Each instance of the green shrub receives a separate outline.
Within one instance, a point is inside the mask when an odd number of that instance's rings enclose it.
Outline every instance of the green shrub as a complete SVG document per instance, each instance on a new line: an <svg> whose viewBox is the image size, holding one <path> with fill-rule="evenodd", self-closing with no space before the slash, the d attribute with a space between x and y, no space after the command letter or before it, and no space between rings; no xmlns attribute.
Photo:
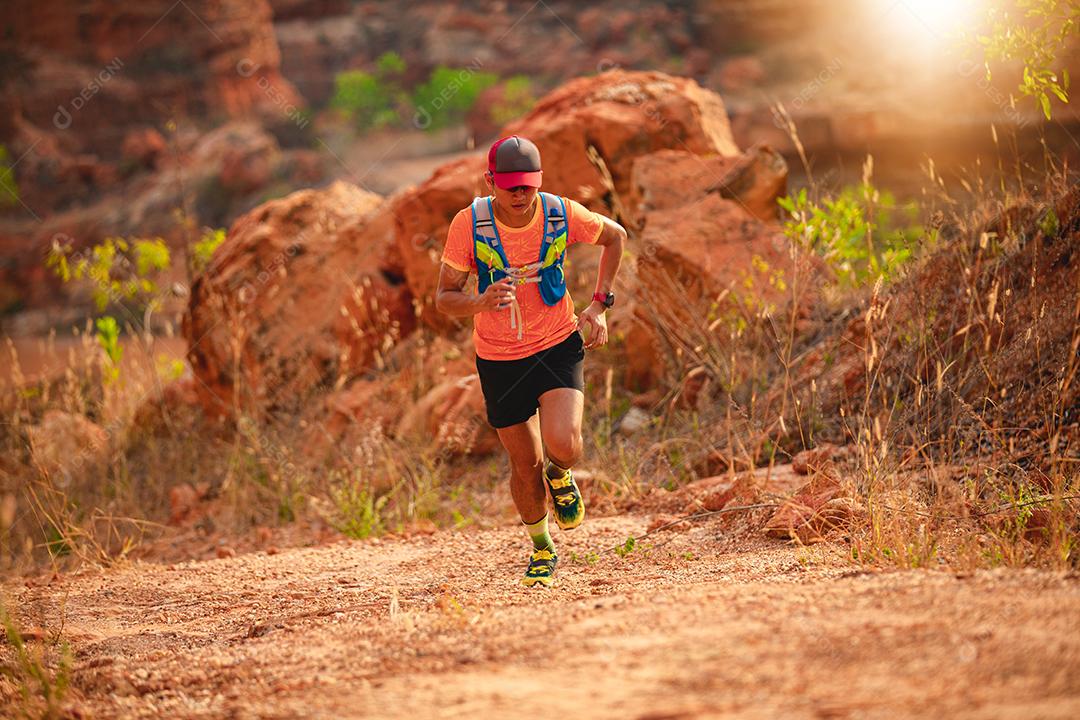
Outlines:
<svg viewBox="0 0 1080 720"><path fill-rule="evenodd" d="M345 113L359 129L379 128L401 123L401 108L408 99L401 87L400 78L406 68L404 61L397 53L389 52L380 56L376 61L376 69L373 74L362 70L352 70L339 73L335 78L335 91L330 105Z"/></svg>
<svg viewBox="0 0 1080 720"><path fill-rule="evenodd" d="M127 309L128 316L148 318L161 304L159 289L155 279L171 267L171 253L162 238L128 240L110 237L88 249L75 252L70 245L54 241L45 263L63 283L86 280L91 283L93 296L99 312L112 305ZM122 354L119 324L113 316L105 315L95 321L96 338L107 360L106 378L110 383L119 377L119 364ZM130 303L137 305L134 309L125 307Z"/></svg>
<svg viewBox="0 0 1080 720"><path fill-rule="evenodd" d="M193 268L196 272L200 272L209 266L210 262L215 251L225 239L226 235L226 231L222 228L216 229L207 229L201 238L197 241L193 247Z"/></svg>
<svg viewBox="0 0 1080 720"><path fill-rule="evenodd" d="M349 479L331 488L330 494L335 510L335 517L332 524L335 529L348 537L355 539L364 539L383 530L382 511L389 499L385 495L378 497L363 483L356 479Z"/></svg>
<svg viewBox="0 0 1080 720"><path fill-rule="evenodd" d="M505 81L503 88L502 98L492 106L490 115L493 121L501 125L505 124L523 115L532 108L536 101L533 91L530 78L523 75L515 75Z"/></svg>
<svg viewBox="0 0 1080 720"><path fill-rule="evenodd" d="M99 310L104 310L108 305L126 300L140 300L155 304L158 287L154 280L158 273L168 270L171 263L170 251L162 238L126 240L122 238L109 237L85 251L74 252L70 246L54 242L45 263L65 283L75 280L89 280L93 287L93 296Z"/></svg>
<svg viewBox="0 0 1080 720"><path fill-rule="evenodd" d="M845 187L837 196L827 196L817 204L809 198L805 188L792 196L781 198L778 204L791 215L784 225L785 234L792 240L811 248L823 256L834 269L842 283L855 287L875 280L879 277L889 278L910 259L926 233L917 223L918 208L915 203L899 204L890 192L877 190L869 181L860 185Z"/></svg>
<svg viewBox="0 0 1080 720"><path fill-rule="evenodd" d="M462 121L467 113L475 104L481 92L497 82L498 78L495 74L477 71L471 68L450 68L440 65L432 73L428 81L420 85L414 90L412 99L416 110L415 121L418 127L428 130L437 130Z"/></svg>

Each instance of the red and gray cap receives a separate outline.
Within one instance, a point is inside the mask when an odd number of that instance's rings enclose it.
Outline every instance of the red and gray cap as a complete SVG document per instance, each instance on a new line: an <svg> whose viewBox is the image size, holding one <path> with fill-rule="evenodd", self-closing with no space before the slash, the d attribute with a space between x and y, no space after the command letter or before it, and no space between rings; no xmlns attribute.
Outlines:
<svg viewBox="0 0 1080 720"><path fill-rule="evenodd" d="M496 141L491 147L488 154L488 169L493 175L495 184L499 187L505 189L521 186L540 187L542 178L540 155L538 148L530 140L514 135Z"/></svg>

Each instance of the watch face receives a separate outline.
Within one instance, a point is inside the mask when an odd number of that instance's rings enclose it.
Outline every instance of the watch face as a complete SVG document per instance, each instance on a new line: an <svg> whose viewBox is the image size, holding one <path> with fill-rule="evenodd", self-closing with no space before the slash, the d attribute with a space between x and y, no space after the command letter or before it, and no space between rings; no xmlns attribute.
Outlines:
<svg viewBox="0 0 1080 720"><path fill-rule="evenodd" d="M606 297L604 301L604 305L609 308L613 306L615 301L615 297L614 293L609 292Z"/></svg>

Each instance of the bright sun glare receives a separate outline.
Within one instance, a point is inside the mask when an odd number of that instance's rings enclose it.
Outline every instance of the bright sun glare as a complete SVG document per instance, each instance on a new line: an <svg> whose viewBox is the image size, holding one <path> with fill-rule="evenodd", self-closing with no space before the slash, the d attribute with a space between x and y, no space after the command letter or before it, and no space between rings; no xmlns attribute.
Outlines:
<svg viewBox="0 0 1080 720"><path fill-rule="evenodd" d="M940 36L948 35L960 30L974 19L976 8L978 4L977 0L883 0L891 4L895 3L897 14L908 15L908 20L916 26Z"/></svg>

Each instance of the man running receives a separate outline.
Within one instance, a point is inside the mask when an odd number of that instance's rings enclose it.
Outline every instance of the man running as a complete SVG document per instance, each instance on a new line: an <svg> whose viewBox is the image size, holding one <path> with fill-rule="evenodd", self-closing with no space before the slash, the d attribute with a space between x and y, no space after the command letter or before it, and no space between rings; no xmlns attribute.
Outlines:
<svg viewBox="0 0 1080 720"><path fill-rule="evenodd" d="M488 420L495 429L511 460L511 496L534 545L522 584L551 586L558 557L549 531L545 484L552 498L556 523L565 530L579 526L585 515L583 499L570 469L582 456L583 368L584 350L603 346L609 337L604 312L615 303L612 291L627 235L624 227L572 200L540 191L542 174L539 150L529 139L513 136L498 140L490 147L485 181L492 195L477 199L453 218L443 256L435 306L442 312L456 317L475 316L473 337ZM603 247L593 301L578 318L566 287L563 269L566 247L579 241ZM463 291L470 271L478 273L477 293ZM581 336L580 327L588 329L588 342Z"/></svg>

